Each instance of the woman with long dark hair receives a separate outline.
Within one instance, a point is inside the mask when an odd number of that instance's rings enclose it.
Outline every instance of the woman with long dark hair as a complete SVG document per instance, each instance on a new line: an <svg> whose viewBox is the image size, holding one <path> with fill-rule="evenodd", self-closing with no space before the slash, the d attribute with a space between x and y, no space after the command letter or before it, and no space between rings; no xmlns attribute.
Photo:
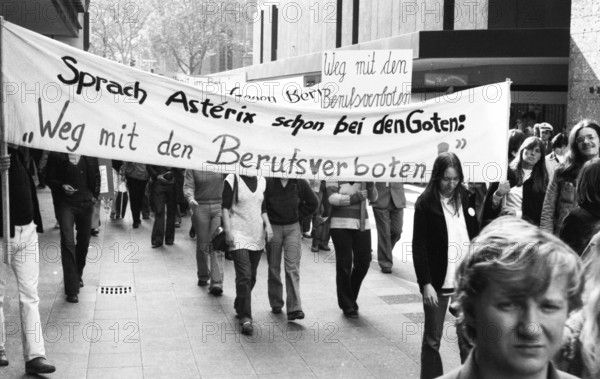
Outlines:
<svg viewBox="0 0 600 379"><path fill-rule="evenodd" d="M559 235L561 239L569 245L580 256L597 230L597 224L600 223L600 158L593 158L585 163L581 170L577 180L577 195L578 203L576 207L572 209L563 221L561 226Z"/></svg>
<svg viewBox="0 0 600 379"><path fill-rule="evenodd" d="M434 378L444 374L439 350L445 316L454 288L454 277L456 269L463 258L467 255L470 241L479 231L475 210L468 202L468 191L464 185L464 176L460 160L453 152L439 154L434 164L431 178L426 188L417 200L415 206L413 240L413 261L418 283L423 297L425 320L421 356L421 378ZM461 357L466 358L466 352L461 349Z"/></svg>
<svg viewBox="0 0 600 379"><path fill-rule="evenodd" d="M547 171L545 165L545 150L543 141L537 137L528 137L522 144L515 158L510 162L506 181L502 182L495 188L491 188L486 199L484 210L485 219L491 220L501 215L509 214L523 219L539 227L543 203L548 182Z"/></svg>
<svg viewBox="0 0 600 379"><path fill-rule="evenodd" d="M564 163L559 166L555 171L549 183L543 205L540 226L541 228L558 235L562 222L571 209L576 205L576 179L582 166L586 161L599 156L599 147L600 125L596 121L585 119L574 126L570 133L569 138L568 150Z"/></svg>

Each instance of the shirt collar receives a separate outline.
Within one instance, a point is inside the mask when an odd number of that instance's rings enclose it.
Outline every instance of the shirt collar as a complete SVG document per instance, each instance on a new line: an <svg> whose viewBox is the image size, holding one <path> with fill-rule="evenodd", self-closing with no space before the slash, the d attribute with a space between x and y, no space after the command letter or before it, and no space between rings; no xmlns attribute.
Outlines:
<svg viewBox="0 0 600 379"><path fill-rule="evenodd" d="M478 379L477 374L478 370L477 367L477 363L474 357L476 346L471 351L464 363L460 368L460 371L456 377L456 379ZM557 369L556 369L551 361L549 361L548 366L548 372L547 379L562 379Z"/></svg>

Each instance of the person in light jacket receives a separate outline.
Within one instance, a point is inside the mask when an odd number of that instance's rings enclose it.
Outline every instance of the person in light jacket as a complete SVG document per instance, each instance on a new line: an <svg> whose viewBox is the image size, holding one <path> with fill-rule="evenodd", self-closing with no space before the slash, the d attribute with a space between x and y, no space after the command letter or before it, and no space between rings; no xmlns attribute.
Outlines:
<svg viewBox="0 0 600 379"><path fill-rule="evenodd" d="M599 156L600 137L600 125L596 121L585 119L574 126L569 135L569 150L565 159L565 162L556 169L549 183L543 205L540 224L541 228L558 236L562 222L571 209L576 205L576 179L582 166L586 161Z"/></svg>
<svg viewBox="0 0 600 379"><path fill-rule="evenodd" d="M272 240L273 232L267 213L264 195L266 186L265 178L234 174L229 174L225 179L222 204L223 218L223 227L229 249L229 254L233 257L235 273L236 294L234 305L242 334L251 335L253 331L251 302L252 298L252 291L256 282L257 269L266 244Z"/></svg>

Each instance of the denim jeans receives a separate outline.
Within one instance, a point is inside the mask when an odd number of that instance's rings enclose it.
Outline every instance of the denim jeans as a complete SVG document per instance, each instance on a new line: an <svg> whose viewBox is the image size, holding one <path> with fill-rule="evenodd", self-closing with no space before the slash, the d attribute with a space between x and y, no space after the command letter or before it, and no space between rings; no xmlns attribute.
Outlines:
<svg viewBox="0 0 600 379"><path fill-rule="evenodd" d="M356 302L362 282L368 271L371 260L371 234L370 230L363 231L352 229L331 229L330 233L334 245L336 258L336 280L338 303L339 307L345 312L357 310L358 306Z"/></svg>
<svg viewBox="0 0 600 379"><path fill-rule="evenodd" d="M63 201L60 205L59 210L59 217L61 241L61 258L63 271L65 294L70 295L75 295L79 293L79 283L81 279L85 265L89 246L92 218L93 202L78 202L76 203ZM75 226L77 230L75 237Z"/></svg>
<svg viewBox="0 0 600 379"><path fill-rule="evenodd" d="M22 342L24 359L26 362L37 357L45 357L45 351L39 311L38 281L39 277L39 248L38 237L35 224L31 222L28 226L15 226L15 237L8 240L8 251L11 256L11 266L16 278L18 287ZM3 308L9 267L0 261L0 350L4 350L6 339L5 321Z"/></svg>
<svg viewBox="0 0 600 379"><path fill-rule="evenodd" d="M255 250L239 249L231 252L233 259L236 276L235 280L236 286L236 296L234 306L241 323L252 320L251 301L251 292L256 282L256 278L257 268L259 264L263 250L253 251Z"/></svg>
<svg viewBox="0 0 600 379"><path fill-rule="evenodd" d="M210 280L210 288L217 287L222 288L223 284L224 251L213 251L210 242L210 238L213 233L221 224L221 215L222 217L221 203L201 203L193 208L192 222L197 237L196 250L197 272L198 279L206 281Z"/></svg>
<svg viewBox="0 0 600 379"><path fill-rule="evenodd" d="M273 233L273 237L267 247L267 259L269 267L268 272L268 296L271 307L283 307L284 303L283 298L283 286L280 273L281 272L282 254L284 259L284 266L286 282L286 299L287 313L302 310L300 295L299 272L302 252L301 239L301 227L299 223L294 223L287 225L272 225Z"/></svg>
<svg viewBox="0 0 600 379"><path fill-rule="evenodd" d="M421 360L421 373L420 378L425 379L436 378L443 375L443 369L441 357L439 351L441 338L443 334L445 316L450 300L450 296L445 296L439 292L437 293L438 301L438 306L428 306L424 305L424 330L422 343Z"/></svg>

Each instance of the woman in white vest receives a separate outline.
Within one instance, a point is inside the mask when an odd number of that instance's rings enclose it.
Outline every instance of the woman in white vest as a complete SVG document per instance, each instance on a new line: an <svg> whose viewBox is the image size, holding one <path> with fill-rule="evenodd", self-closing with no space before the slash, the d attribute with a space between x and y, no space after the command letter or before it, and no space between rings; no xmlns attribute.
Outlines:
<svg viewBox="0 0 600 379"><path fill-rule="evenodd" d="M233 258L236 276L236 296L234 305L241 328L243 334L252 334L251 292L256 282L256 274L258 265L265 247L265 232L266 234L266 241L270 241L273 234L269 221L264 200L264 193L266 186L265 178L250 177L242 175L230 174L225 179L223 194L223 225L230 254Z"/></svg>

